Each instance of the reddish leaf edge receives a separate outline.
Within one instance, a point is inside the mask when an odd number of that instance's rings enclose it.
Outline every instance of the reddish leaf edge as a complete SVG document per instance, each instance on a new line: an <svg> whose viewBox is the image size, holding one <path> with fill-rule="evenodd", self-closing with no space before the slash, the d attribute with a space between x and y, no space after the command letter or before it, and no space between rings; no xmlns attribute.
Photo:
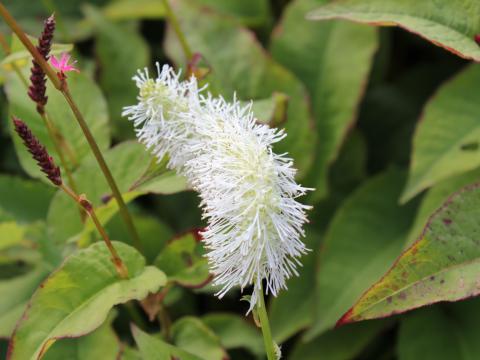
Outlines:
<svg viewBox="0 0 480 360"><path fill-rule="evenodd" d="M351 323L368 320L386 318L395 315L401 314L416 309L443 302L455 302L464 300L478 295L480 293L474 293L458 299L450 301L448 300L440 300L413 307L409 309L396 311L386 315L383 315L366 319L362 318L356 319L359 314L354 314L354 309L359 303L373 288L379 284L393 271L400 260L409 252L414 252L415 247L424 239L426 233L434 219L454 202L456 198L466 192L472 191L480 188L480 181L466 186L453 193L444 201L442 205L433 212L428 219L420 235L414 243L400 254L386 273L363 293L350 309L344 313L340 319L335 323L335 328Z"/></svg>
<svg viewBox="0 0 480 360"><path fill-rule="evenodd" d="M454 54L464 59L473 61L480 62L480 56L478 57L467 55L436 40L434 40L402 24L397 21L364 21L356 19L353 19L347 15L328 15L324 16L320 15L315 15L315 11L316 12L324 7L320 7L315 10L311 12L306 15L306 19L309 20L319 21L326 20L346 20L351 21L356 23L365 24L373 26L397 26L407 31L420 37L425 40ZM474 41L473 37L471 41Z"/></svg>

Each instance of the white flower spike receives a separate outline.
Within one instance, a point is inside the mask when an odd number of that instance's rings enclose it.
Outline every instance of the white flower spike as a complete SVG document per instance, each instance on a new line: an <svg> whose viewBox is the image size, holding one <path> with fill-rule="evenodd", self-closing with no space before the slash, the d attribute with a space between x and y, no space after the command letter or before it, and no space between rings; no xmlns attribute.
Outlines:
<svg viewBox="0 0 480 360"><path fill-rule="evenodd" d="M217 295L221 298L233 287L244 288L253 284L254 288L250 301L250 311L257 302L262 280L266 279L266 291L276 296L280 289L286 288L286 279L297 273L298 258L308 250L300 239L304 236L303 225L307 220L305 212L309 207L299 203L296 199L310 190L297 184L294 179L296 171L292 166L294 162L284 154L276 155L271 147L286 136L283 130L274 129L256 122L251 105L243 106L235 99L231 102L202 93L197 86L195 78L181 83L171 68L164 66L155 80L149 78L146 71L133 78L140 90L139 104L125 108L124 114L134 121L139 139L160 159L167 153L170 157L169 167L186 177L189 183L200 195L203 215L209 224L203 234L214 283L223 287Z"/></svg>

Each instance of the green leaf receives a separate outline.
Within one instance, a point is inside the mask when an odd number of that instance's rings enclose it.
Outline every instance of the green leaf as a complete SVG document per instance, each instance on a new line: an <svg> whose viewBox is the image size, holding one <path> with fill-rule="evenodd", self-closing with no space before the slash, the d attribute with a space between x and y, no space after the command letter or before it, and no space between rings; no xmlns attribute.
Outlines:
<svg viewBox="0 0 480 360"><path fill-rule="evenodd" d="M183 286L190 287L201 287L210 280L208 261L204 256L204 250L203 246L200 242L199 234L193 231L181 236L173 239L158 256L154 263L159 268L166 273L170 281L174 281Z"/></svg>
<svg viewBox="0 0 480 360"><path fill-rule="evenodd" d="M43 358L43 360L79 360L92 359L113 360L117 360L122 353L122 349L119 340L111 327L111 321L106 321L97 329L88 335L73 339L63 339L54 343Z"/></svg>
<svg viewBox="0 0 480 360"><path fill-rule="evenodd" d="M480 24L477 20L477 16L480 12L480 3L473 0L425 0L421 1L411 0L340 0L323 6L308 14L307 18L315 20L344 19L375 25L397 25L426 39L437 45L446 49L461 57L478 61L480 60L480 49L473 37L480 32Z"/></svg>
<svg viewBox="0 0 480 360"><path fill-rule="evenodd" d="M233 22L217 13L200 8L190 1L185 0L178 3L175 9L187 41L191 47L204 56L207 63L211 65L212 73L206 79L212 92L220 92L225 98L230 99L236 92L238 99L245 101L268 98L275 92L282 92L289 97L286 123L282 124L289 136L275 146L279 153L288 152L295 161L295 167L299 169L300 176L305 174L313 159L313 150L316 139L316 133L311 130L313 126L308 104L306 91L302 83L296 79L294 75L273 60L262 47L250 31L237 25ZM166 49L171 58L180 66L185 65L185 60L179 48L176 35L169 31L167 35Z"/></svg>
<svg viewBox="0 0 480 360"><path fill-rule="evenodd" d="M82 73L70 73L68 81L71 92L101 150L107 150L110 140L108 125L108 113L105 99L93 80ZM83 134L62 94L48 82L47 88L48 102L46 108L52 122L62 135L69 146L78 164L87 157L93 158L90 148ZM10 107L10 113L20 118L29 126L33 133L48 150L55 159L57 164L61 165L42 119L35 109L35 104L27 94L27 90L15 74L10 74L5 84L5 88ZM21 165L30 176L49 182L29 153L14 130L10 120L9 128Z"/></svg>
<svg viewBox="0 0 480 360"><path fill-rule="evenodd" d="M246 321L246 318L235 314L225 313L211 313L201 318L203 323L215 333L219 338L222 345L225 349L244 348L248 349L253 354L261 357L264 353L264 347L262 337L258 328Z"/></svg>
<svg viewBox="0 0 480 360"><path fill-rule="evenodd" d="M370 284L379 279L399 254L405 242L405 238L414 214L412 205L402 207L398 205L398 198L404 182L404 174L397 170L392 169L387 172L370 179L352 194L337 211L327 231L318 260L316 295L316 317L310 330L307 335L308 340L333 327L338 319L355 301Z"/></svg>
<svg viewBox="0 0 480 360"><path fill-rule="evenodd" d="M358 104L365 89L374 54L377 49L378 43L375 29L345 22L326 22L320 24L305 20L305 14L326 1L320 0L298 0L291 3L287 9L282 21L275 30L271 48L274 59L292 71L306 86L311 96L319 140L314 163L309 179L316 189L312 196L317 200L325 196L328 190L327 178L329 165L337 158L339 151L348 131L356 120Z"/></svg>
<svg viewBox="0 0 480 360"><path fill-rule="evenodd" d="M429 218L451 195L467 185L472 184L480 179L480 170L478 169L445 180L428 190L427 194L423 198L416 215L414 223L411 228L406 242L406 246L409 246L421 236L423 229Z"/></svg>
<svg viewBox="0 0 480 360"><path fill-rule="evenodd" d="M219 338L198 318L188 316L176 321L172 327L172 338L176 346L190 353L198 355L201 359L208 360L222 360L228 357L226 353L221 346Z"/></svg>
<svg viewBox="0 0 480 360"><path fill-rule="evenodd" d="M38 267L25 275L24 275L9 279L0 281L0 293L5 295L0 297L0 337L8 338L13 331L16 323L17 323L25 309L27 302L30 298L41 281L46 277L48 273L44 267Z"/></svg>
<svg viewBox="0 0 480 360"><path fill-rule="evenodd" d="M273 337L276 342L282 343L299 331L312 324L314 309L314 293L311 289L315 288L316 264L316 255L313 250L300 258L302 265L298 270L299 276L291 277L287 282L287 290L280 292L277 297L271 300L269 308L269 318ZM318 249L321 237L317 231L309 226L306 230L307 237L303 241L309 249ZM295 307L295 311L290 310Z"/></svg>
<svg viewBox="0 0 480 360"><path fill-rule="evenodd" d="M11 53L2 60L0 64L4 69L12 71L13 70L12 63L20 67L31 67L31 55L29 51L25 49L24 45L21 42L16 35L12 35L11 48ZM53 43L51 49L50 54L58 56L60 54L66 52L71 52L73 48L73 44L61 44ZM35 44L37 43L37 39L31 36L27 35L31 42Z"/></svg>
<svg viewBox="0 0 480 360"><path fill-rule="evenodd" d="M9 214L17 221L23 223L27 223L45 219L50 201L54 193L52 188L41 183L16 177L1 174L0 177L0 209L2 213Z"/></svg>
<svg viewBox="0 0 480 360"><path fill-rule="evenodd" d="M478 298L444 307L440 306L434 306L419 310L402 318L399 331L397 348L399 360L413 360L420 359L427 360L476 359L480 351L480 344L478 340L480 333L478 325L480 317Z"/></svg>
<svg viewBox="0 0 480 360"><path fill-rule="evenodd" d="M129 191L134 183L144 174L150 163L151 157L142 145L133 141L129 141L120 144L104 152L105 159L124 197L125 201L129 202L142 195L149 193L171 194L185 189L185 180L178 177L171 171L164 171L161 175L154 177L138 186L133 191ZM70 240L75 240L88 243L88 236L96 229L89 219L85 225L80 221L77 206L63 192L59 191L52 200L47 219L49 237L55 244L62 244ZM110 189L96 163L93 159L88 159L79 168L74 175L79 189L87 194L89 199L96 208L99 219L102 224L106 224L115 214L119 210L116 201L112 199ZM108 203L104 204L104 198L108 198Z"/></svg>
<svg viewBox="0 0 480 360"><path fill-rule="evenodd" d="M233 17L244 25L247 26L256 27L270 23L271 18L269 2L266 0L244 0L240 1L236 0L224 0L220 1L214 0L196 0L196 2L202 5L210 7L222 14Z"/></svg>
<svg viewBox="0 0 480 360"><path fill-rule="evenodd" d="M295 346L289 359L294 360L316 360L321 356L322 360L342 360L355 359L359 354L374 338L378 336L380 331L385 327L385 322L378 321L353 324L337 329L331 330L320 336L306 343L299 341Z"/></svg>
<svg viewBox="0 0 480 360"><path fill-rule="evenodd" d="M10 247L21 244L24 239L24 234L25 230L16 223L14 222L0 222L0 251L4 250Z"/></svg>
<svg viewBox="0 0 480 360"><path fill-rule="evenodd" d="M183 360L204 360L199 357L169 344L157 337L152 336L142 331L136 327L132 327L132 333L136 343L140 350L143 359L171 360L173 356Z"/></svg>
<svg viewBox="0 0 480 360"><path fill-rule="evenodd" d="M153 263L155 259L165 246L169 240L173 238L174 234L173 230L168 225L161 221L155 216L150 216L146 214L133 214L133 219L140 237L142 241L143 253L147 260L147 263ZM120 239L125 236L125 227L123 221L120 216L117 216L110 221L106 228L111 238Z"/></svg>
<svg viewBox="0 0 480 360"><path fill-rule="evenodd" d="M477 219L480 211L480 189L477 185L465 188L450 198L430 219L424 229L422 236L397 259L389 271L367 291L360 298L355 304L342 318L342 323L387 316L441 301L456 301L469 297L477 295L480 291L478 280L480 275L478 263L480 255L478 236L479 227Z"/></svg>
<svg viewBox="0 0 480 360"><path fill-rule="evenodd" d="M119 242L113 243L128 270L130 278L126 280L120 279L111 260L111 256L104 243L99 242L72 255L43 283L32 297L28 308L24 314L11 340L11 360L20 359L39 359L48 349L56 339L78 337L90 332L99 327L103 322L114 305L122 303L135 299L140 300L166 283L166 276L161 271L154 267L145 267L145 260L134 248Z"/></svg>
<svg viewBox="0 0 480 360"><path fill-rule="evenodd" d="M480 80L480 67L472 65L461 72L451 80L444 84L425 107L422 118L418 123L413 142L412 158L408 183L402 196L402 202L407 201L424 189L429 187L448 177L476 168L480 165L480 122L478 116L480 109L480 96L477 90L477 86Z"/></svg>
<svg viewBox="0 0 480 360"><path fill-rule="evenodd" d="M161 1L155 0L121 0L110 2L102 9L104 16L111 20L117 20L140 19L144 18L151 19L163 18L165 14L165 10Z"/></svg>
<svg viewBox="0 0 480 360"><path fill-rule="evenodd" d="M131 78L136 73L138 69L142 69L148 65L150 57L149 49L144 39L135 31L109 21L101 13L91 6L85 6L85 11L87 18L91 20L95 27L97 33L95 45L96 52L100 65L100 83L108 102L111 119L116 135L121 138L130 138L134 136L132 123L125 118L121 116L123 107L137 102L136 98L138 90ZM137 9L142 5L136 4Z"/></svg>

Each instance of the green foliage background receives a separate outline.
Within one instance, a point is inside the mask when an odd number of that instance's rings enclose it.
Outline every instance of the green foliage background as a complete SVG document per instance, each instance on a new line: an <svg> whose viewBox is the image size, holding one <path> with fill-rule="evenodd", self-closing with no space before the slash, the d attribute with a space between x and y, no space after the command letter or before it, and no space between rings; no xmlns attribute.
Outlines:
<svg viewBox="0 0 480 360"><path fill-rule="evenodd" d="M200 68L210 70L205 79L212 93L253 102L258 120L286 129L288 136L275 150L290 153L299 171L298 179L303 185L316 188L304 201L312 205L305 241L312 251L302 258L300 276L289 281L288 290L267 301L274 339L281 344L285 360L400 359L479 359L480 303L474 297L480 293L480 191L475 184L480 174L480 67L480 48L475 39L480 32L480 2L473 0L180 0L171 2L190 48L201 55ZM57 18L55 53L71 49L82 73L69 75L69 85L127 201L142 240L142 253L134 249L104 180L82 134L61 95L49 86L47 111L72 148L75 178L80 192L88 195L133 275L127 282L119 282L91 222L83 221L71 200L48 184L14 133L8 120L11 113L22 118L56 157L51 141L13 65L29 76L30 57L2 21L0 27L13 54L1 50L0 214L0 358L5 358L14 327L12 359L35 359L48 348L43 359L259 359L265 356L260 332L236 290L220 301L214 295L202 244L198 240L198 229L203 228L196 195L187 189L185 181L155 162L137 141L131 124L120 115L123 106L134 104L137 90L131 78L139 68L153 68L156 61L185 69L187 61L176 36L166 20L162 0L8 0L3 2L30 36L39 36L44 18L54 11ZM139 304L149 292L158 293Z"/></svg>

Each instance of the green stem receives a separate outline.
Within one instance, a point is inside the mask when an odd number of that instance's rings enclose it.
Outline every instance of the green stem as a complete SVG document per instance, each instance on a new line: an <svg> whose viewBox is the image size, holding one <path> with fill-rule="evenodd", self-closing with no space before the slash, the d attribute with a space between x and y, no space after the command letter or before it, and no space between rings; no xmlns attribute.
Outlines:
<svg viewBox="0 0 480 360"><path fill-rule="evenodd" d="M97 229L104 241L112 257L111 259L121 279L128 279L129 277L127 268L121 259L115 248L112 243L105 229L99 220L91 203L84 195L79 195L67 186L65 184L61 184L59 187L79 205L88 215L92 220Z"/></svg>
<svg viewBox="0 0 480 360"><path fill-rule="evenodd" d="M181 29L179 22L172 9L168 0L162 0L164 5L167 17L173 29L177 36L185 55L187 62L191 60L193 54L189 46L185 36Z"/></svg>
<svg viewBox="0 0 480 360"><path fill-rule="evenodd" d="M52 123L50 122L44 108L43 112L39 113L42 119L47 130L47 132L54 146L56 151L59 156L61 163L67 176L68 181L71 188L76 191L77 187L75 183L72 175L71 170L61 149L61 146L57 136L55 134L55 130ZM24 86L28 89L29 88L29 84L25 77L15 62L12 62L12 67ZM7 55L11 55L11 49L9 45L2 34L0 34L0 44L4 50Z"/></svg>
<svg viewBox="0 0 480 360"><path fill-rule="evenodd" d="M272 338L270 326L265 304L262 285L259 292L259 300L256 306L256 308L259 318L263 336L266 354L268 360L276 360L275 349L274 343Z"/></svg>
<svg viewBox="0 0 480 360"><path fill-rule="evenodd" d="M25 34L16 21L11 15L2 3L0 3L0 14L4 19L7 24L18 37L40 66L52 82L56 89L62 92L84 134L85 137L111 189L112 193L118 204L120 214L124 221L136 247L140 250L142 246L131 216L122 197L117 185L89 128L70 93L65 79L61 80L57 74L45 60Z"/></svg>
<svg viewBox="0 0 480 360"><path fill-rule="evenodd" d="M141 242L131 216L110 170L87 124L72 97L67 85L62 86L62 92L67 102L70 106L78 123L81 128L88 143L110 187L113 195L117 202L119 207L119 211L124 221L137 249L141 249Z"/></svg>

